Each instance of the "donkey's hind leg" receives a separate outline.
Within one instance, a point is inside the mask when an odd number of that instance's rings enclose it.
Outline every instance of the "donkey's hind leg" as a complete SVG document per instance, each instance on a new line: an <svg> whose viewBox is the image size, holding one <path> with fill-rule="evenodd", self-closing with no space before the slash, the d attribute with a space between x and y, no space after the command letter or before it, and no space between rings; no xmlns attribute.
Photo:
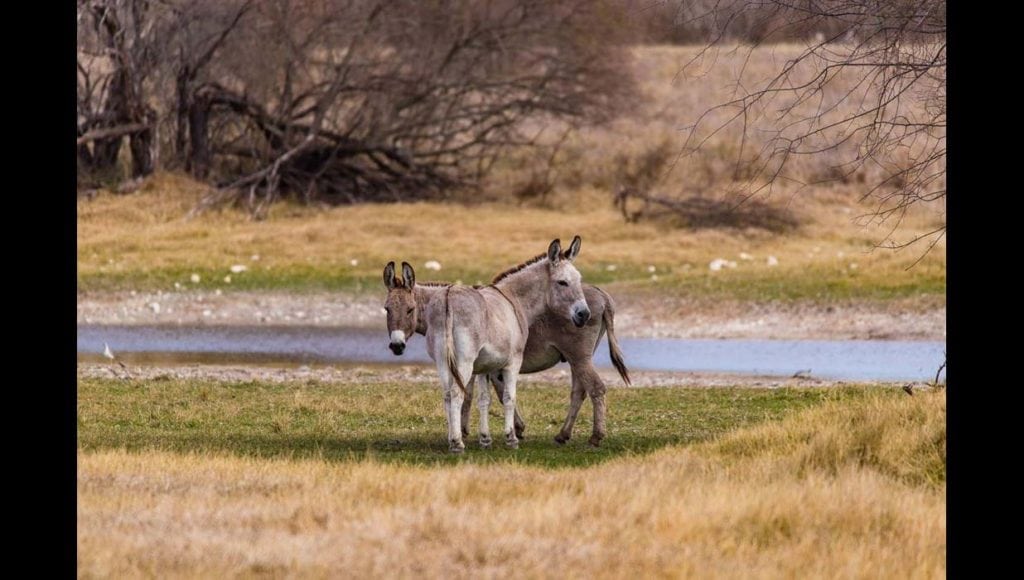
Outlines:
<svg viewBox="0 0 1024 580"><path fill-rule="evenodd" d="M443 401L448 429L448 435L449 451L453 453L462 453L466 447L462 439L461 420L461 410L465 395L444 362L437 365L443 391ZM469 368L461 368L465 365L460 365L455 370L460 373L460 377L464 377L468 380L472 378L471 362Z"/></svg>
<svg viewBox="0 0 1024 580"><path fill-rule="evenodd" d="M492 441L490 433L489 423L490 390L487 383L488 379L487 375L479 375L475 378L478 382L479 392L478 406L479 412L479 441L481 448L490 448Z"/></svg>
<svg viewBox="0 0 1024 580"><path fill-rule="evenodd" d="M464 438L468 437L469 433L470 417L472 407L472 403L474 384L478 377L474 376L465 383L466 387L466 394L461 407L461 430Z"/></svg>
<svg viewBox="0 0 1024 580"><path fill-rule="evenodd" d="M490 377L499 401L504 401L504 383L501 372L490 374ZM518 439L525 439L525 430L526 426L517 406L514 412L514 427Z"/></svg>

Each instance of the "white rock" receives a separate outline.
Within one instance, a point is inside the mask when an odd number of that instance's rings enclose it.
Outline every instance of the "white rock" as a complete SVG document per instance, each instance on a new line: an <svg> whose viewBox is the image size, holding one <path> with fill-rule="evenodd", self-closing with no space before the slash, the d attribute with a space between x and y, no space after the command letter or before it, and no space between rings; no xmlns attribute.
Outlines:
<svg viewBox="0 0 1024 580"><path fill-rule="evenodd" d="M190 281L195 284L200 282L201 278L199 274L193 273L190 277Z"/></svg>
<svg viewBox="0 0 1024 580"><path fill-rule="evenodd" d="M441 264L435 260L431 260L424 263L424 267L429 270L437 271L441 270Z"/></svg>
<svg viewBox="0 0 1024 580"><path fill-rule="evenodd" d="M740 259L745 261L749 261L753 259L753 256L745 252L742 252L738 254Z"/></svg>
<svg viewBox="0 0 1024 580"><path fill-rule="evenodd" d="M358 259L351 259L349 263L352 267L358 266L359 262Z"/></svg>
<svg viewBox="0 0 1024 580"><path fill-rule="evenodd" d="M653 273L656 272L656 268L654 265L650 265L646 268L649 273Z"/></svg>
<svg viewBox="0 0 1024 580"><path fill-rule="evenodd" d="M712 271L717 271L721 270L723 266L727 264L726 260L720 258L716 258L709 263L709 269Z"/></svg>
<svg viewBox="0 0 1024 580"><path fill-rule="evenodd" d="M766 262L767 266L772 267L777 266L779 263L778 259L774 256L768 256Z"/></svg>
<svg viewBox="0 0 1024 580"><path fill-rule="evenodd" d="M179 282L175 282L174 285L174 286L176 289L180 289L181 288L181 284Z"/></svg>
<svg viewBox="0 0 1024 580"><path fill-rule="evenodd" d="M854 270L858 269L858 264L856 263L850 263L849 265L849 269Z"/></svg>
<svg viewBox="0 0 1024 580"><path fill-rule="evenodd" d="M657 274L652 274L650 278L651 278L652 281L657 281L659 278Z"/></svg>
<svg viewBox="0 0 1024 580"><path fill-rule="evenodd" d="M299 319L305 318L306 314L304 311L297 311L295 314L296 318L300 318Z"/></svg>
<svg viewBox="0 0 1024 580"><path fill-rule="evenodd" d="M260 259L260 255L258 254L253 254L250 259L252 260L250 261L259 261Z"/></svg>
<svg viewBox="0 0 1024 580"><path fill-rule="evenodd" d="M228 275L223 278L225 283L231 283L231 277L232 276Z"/></svg>
<svg viewBox="0 0 1024 580"><path fill-rule="evenodd" d="M230 267L230 271L233 273L240 273L244 272L248 270L248 266L241 264L237 264Z"/></svg>
<svg viewBox="0 0 1024 580"><path fill-rule="evenodd" d="M159 314L161 310L161 305L157 302L153 302L149 304L150 309L156 314Z"/></svg>
<svg viewBox="0 0 1024 580"><path fill-rule="evenodd" d="M606 271L616 271L617 269L617 265L611 264L606 266Z"/></svg>
<svg viewBox="0 0 1024 580"><path fill-rule="evenodd" d="M222 291L220 289L216 289L214 293L216 296L220 296L222 295Z"/></svg>
<svg viewBox="0 0 1024 580"><path fill-rule="evenodd" d="M211 316L212 312L212 311L208 309L204 309L202 312L202 316L207 317Z"/></svg>

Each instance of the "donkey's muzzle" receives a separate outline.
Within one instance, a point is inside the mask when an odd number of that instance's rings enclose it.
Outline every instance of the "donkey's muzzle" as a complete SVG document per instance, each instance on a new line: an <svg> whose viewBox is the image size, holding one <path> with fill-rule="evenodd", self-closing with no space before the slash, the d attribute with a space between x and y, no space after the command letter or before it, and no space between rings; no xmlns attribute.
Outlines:
<svg viewBox="0 0 1024 580"><path fill-rule="evenodd" d="M576 327L582 327L589 321L591 314L589 310L585 309L583 310L579 310L574 313L572 317L572 320Z"/></svg>
<svg viewBox="0 0 1024 580"><path fill-rule="evenodd" d="M393 342L389 344L390 350L396 355L402 355L406 346L405 343L399 343Z"/></svg>

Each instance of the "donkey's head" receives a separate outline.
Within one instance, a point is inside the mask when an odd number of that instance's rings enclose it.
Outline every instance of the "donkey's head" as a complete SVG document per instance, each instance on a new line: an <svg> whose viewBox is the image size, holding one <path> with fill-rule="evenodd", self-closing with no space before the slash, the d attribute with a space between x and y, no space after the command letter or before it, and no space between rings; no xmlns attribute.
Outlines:
<svg viewBox="0 0 1024 580"><path fill-rule="evenodd" d="M557 313L565 313L578 328L585 325L589 319L591 314L585 298L581 284L581 276L573 263L580 251L581 241L580 236L575 236L568 249L563 252L558 238L550 243L547 254L549 265L549 289L547 299L547 305L550 310Z"/></svg>
<svg viewBox="0 0 1024 580"><path fill-rule="evenodd" d="M384 307L387 314L387 329L390 335L389 347L395 355L401 355L404 351L407 339L415 333L418 322L418 311L415 296L413 291L415 286L415 274L412 267L407 262L402 262L402 278L398 279L395 274L395 262L389 262L385 268L383 274L384 283L388 291Z"/></svg>

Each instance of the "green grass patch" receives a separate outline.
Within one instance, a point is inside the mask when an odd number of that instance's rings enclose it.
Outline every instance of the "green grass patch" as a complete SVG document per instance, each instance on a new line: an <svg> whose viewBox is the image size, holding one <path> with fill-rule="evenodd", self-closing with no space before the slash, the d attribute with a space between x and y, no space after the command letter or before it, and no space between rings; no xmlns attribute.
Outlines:
<svg viewBox="0 0 1024 580"><path fill-rule="evenodd" d="M552 441L563 421L568 401L568 390L565 384L525 383L520 392L520 409L528 426L518 451L504 448L498 404L491 407L492 450L480 449L477 442L477 413L474 405L466 454L454 457L447 452L446 429L439 389L433 385L411 384L223 382L166 378L152 380L80 379L78 387L78 445L83 451L110 449L220 452L253 457L315 457L337 462L372 458L383 461L431 465L507 462L548 467L576 467L599 463L618 456L646 453L665 446L706 441L744 426L777 420L789 413L821 403L862 398L871 388L853 387L830 389L673 388L611 388L608 395L608 436L601 448L593 449L587 443L591 427L591 406L585 402L571 441L562 447Z"/></svg>
<svg viewBox="0 0 1024 580"><path fill-rule="evenodd" d="M584 281L604 287L657 291L666 296L708 297L755 301L787 301L810 300L821 302L847 300L881 301L909 297L944 296L946 289L945 267L922 265L908 272L859 271L840 266L791 269L772 269L760 267L712 272L705 267L686 270L661 268L654 279L644 268L629 265L610 272L603 268L581 267ZM354 268L296 264L273 267L256 265L242 273L232 273L226 269L192 268L177 267L91 273L78 276L79 291L139 290L144 291L187 289L253 291L285 291L295 293L323 291L340 291L356 294L383 293L380 273ZM496 270L452 267L433 277L426 269L418 274L421 279L460 280L466 284L489 283ZM191 281L192 273L200 276L198 284Z"/></svg>

